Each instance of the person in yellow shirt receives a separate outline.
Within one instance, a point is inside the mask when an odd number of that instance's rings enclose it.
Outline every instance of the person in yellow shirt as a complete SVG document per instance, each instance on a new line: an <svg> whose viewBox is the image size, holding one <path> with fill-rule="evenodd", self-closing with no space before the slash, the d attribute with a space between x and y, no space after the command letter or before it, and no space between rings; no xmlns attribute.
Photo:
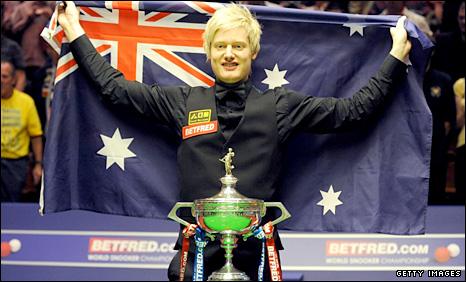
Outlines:
<svg viewBox="0 0 466 282"><path fill-rule="evenodd" d="M41 125L33 99L28 95L14 88L15 84L15 66L10 62L1 60L1 65L1 202L16 202L20 200L22 190L25 184L28 170L29 156L30 145L31 145L35 163L32 171L34 184L38 184L42 175L42 153L43 149L42 138L42 130Z"/></svg>
<svg viewBox="0 0 466 282"><path fill-rule="evenodd" d="M456 100L457 118L457 127L460 131L457 141L455 163L455 185L457 197L456 197L459 201L460 204L465 204L465 199L464 195L466 187L465 186L465 177L464 173L465 169L465 107L465 79L466 78L462 77L455 82L453 86Z"/></svg>

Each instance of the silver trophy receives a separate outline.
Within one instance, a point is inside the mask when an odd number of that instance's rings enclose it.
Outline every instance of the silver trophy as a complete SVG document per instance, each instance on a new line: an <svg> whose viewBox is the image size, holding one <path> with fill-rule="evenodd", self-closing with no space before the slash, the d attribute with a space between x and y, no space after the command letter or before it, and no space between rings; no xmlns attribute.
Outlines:
<svg viewBox="0 0 466 282"><path fill-rule="evenodd" d="M168 215L169 218L186 226L190 224L176 215L179 208L191 208L192 215L196 218L197 225L204 230L211 239L215 239L215 234L220 234L221 246L225 251L226 263L222 268L212 273L208 278L209 281L249 281L250 279L244 272L240 271L234 267L232 262L233 254L233 249L237 247L236 242L238 235L241 235L245 241L259 225L268 208L275 207L281 209L281 216L271 222L273 226L291 217L290 214L281 202L264 202L263 200L248 198L236 191L235 186L238 179L232 175L233 166L232 161L235 154L230 147L228 152L220 161L224 163L226 175L220 179L222 184L221 191L217 194L209 198L196 200L193 202L177 202Z"/></svg>

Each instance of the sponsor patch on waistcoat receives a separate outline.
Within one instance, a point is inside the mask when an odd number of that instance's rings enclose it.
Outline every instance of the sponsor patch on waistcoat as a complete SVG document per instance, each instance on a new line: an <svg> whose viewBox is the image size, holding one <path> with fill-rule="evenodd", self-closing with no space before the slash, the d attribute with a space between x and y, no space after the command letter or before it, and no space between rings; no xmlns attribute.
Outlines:
<svg viewBox="0 0 466 282"><path fill-rule="evenodd" d="M205 109L201 110L198 110L189 112L188 117L188 125L196 124L201 123L210 122L211 120L211 109Z"/></svg>
<svg viewBox="0 0 466 282"><path fill-rule="evenodd" d="M218 128L218 122L216 119L215 121L211 121L207 122L192 124L193 125L184 126L182 129L182 139L187 139L195 136L207 134L217 132Z"/></svg>

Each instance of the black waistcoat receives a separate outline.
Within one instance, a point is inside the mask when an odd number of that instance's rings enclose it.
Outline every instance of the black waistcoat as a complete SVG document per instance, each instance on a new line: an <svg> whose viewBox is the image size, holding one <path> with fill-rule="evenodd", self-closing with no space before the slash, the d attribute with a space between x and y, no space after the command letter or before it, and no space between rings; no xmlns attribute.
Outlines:
<svg viewBox="0 0 466 282"><path fill-rule="evenodd" d="M191 201L213 196L220 191L221 183L219 179L225 175L224 164L218 160L223 157L231 146L235 153L233 160L234 169L233 173L238 179L236 189L242 194L248 197L262 199L266 201L270 201L275 191L281 163L281 155L279 151L275 101L272 90L261 94L256 88L252 87L246 101L243 117L229 140L225 140L219 125L217 132L196 136L183 140L178 150L178 164L181 176L181 201ZM187 117L191 111L211 109L211 121L217 120L216 102L213 87L209 89L194 87L187 99ZM181 213L182 217L186 219L187 213ZM186 117L185 125L189 124Z"/></svg>

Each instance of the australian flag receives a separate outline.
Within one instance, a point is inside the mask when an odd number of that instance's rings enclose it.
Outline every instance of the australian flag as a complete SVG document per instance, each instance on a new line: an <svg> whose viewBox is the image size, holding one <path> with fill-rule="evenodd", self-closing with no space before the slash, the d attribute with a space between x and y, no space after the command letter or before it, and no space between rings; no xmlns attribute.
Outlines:
<svg viewBox="0 0 466 282"><path fill-rule="evenodd" d="M407 22L406 26L413 46L406 80L375 121L349 133L327 134L303 134L293 137L287 148L281 187L277 196L293 215L278 228L307 231L374 232L397 234L420 234L424 232L428 189L432 119L422 92L423 74L432 44L414 24ZM56 71L55 90L44 158L44 177L41 198L41 211L47 213L76 209L139 217L165 218L179 197L176 162L177 139L169 129L132 114L110 108L99 99L97 91L77 65L69 50L66 38L54 15L42 35L60 55ZM377 71L391 48L389 28L395 26L398 16L368 16L256 6L250 6L263 28L260 54L253 63L252 81L261 90L282 86L313 96L330 97L349 97L368 82ZM129 79L151 84L168 85L212 86L215 79L202 47L202 35L206 22L216 10L227 4L195 2L91 1L74 1L80 8L81 23L98 52Z"/></svg>

